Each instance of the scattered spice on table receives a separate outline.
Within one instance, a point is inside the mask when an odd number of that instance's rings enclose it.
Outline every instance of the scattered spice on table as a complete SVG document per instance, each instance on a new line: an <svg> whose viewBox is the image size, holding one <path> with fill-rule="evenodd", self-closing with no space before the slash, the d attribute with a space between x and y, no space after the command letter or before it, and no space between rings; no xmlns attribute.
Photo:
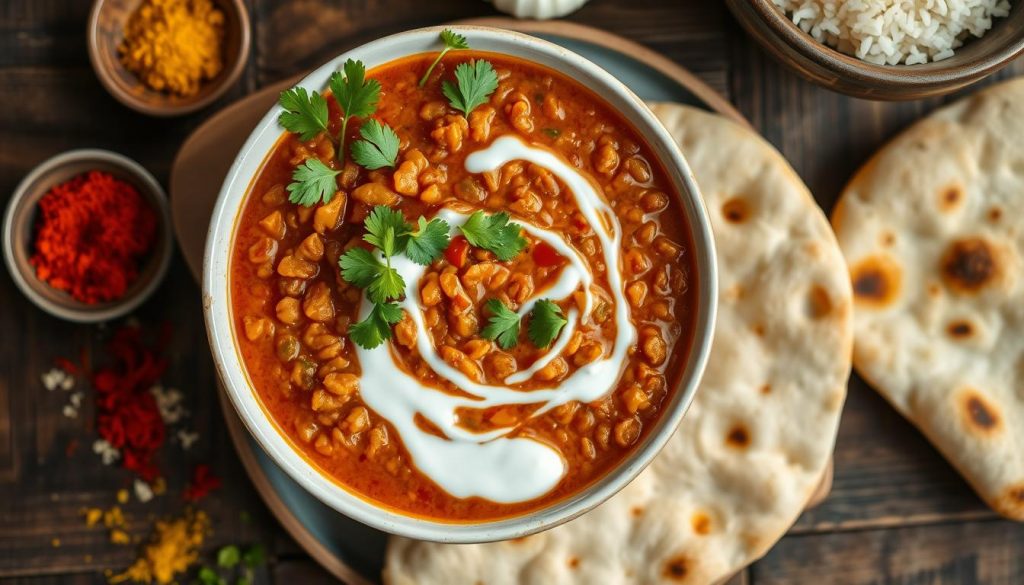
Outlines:
<svg viewBox="0 0 1024 585"><path fill-rule="evenodd" d="M166 428L155 397L151 391L168 364L159 354L159 348L150 347L145 343L141 327L128 325L116 331L107 346L107 352L114 362L97 370L92 375L97 412L96 428L101 439L120 453L123 467L135 472L145 481L152 482L158 477L159 471L154 458L166 439Z"/></svg>
<svg viewBox="0 0 1024 585"><path fill-rule="evenodd" d="M176 576L187 571L198 560L199 550L210 531L210 520L204 511L186 510L182 516L157 521L150 541L144 547L140 555L130 567L123 572L108 577L111 584L129 582L169 584L175 581Z"/></svg>
<svg viewBox="0 0 1024 585"><path fill-rule="evenodd" d="M214 78L223 68L222 51L225 17L222 11L216 8L211 0L145 0L132 14L126 26L124 39L119 46L122 64L150 88L157 91L165 91L184 97L195 95L204 81Z"/></svg>
<svg viewBox="0 0 1024 585"><path fill-rule="evenodd" d="M82 510L87 527L93 527L102 524L109 532L110 541L114 544L126 545L131 543L131 538L127 531L128 524L121 508L115 505L106 510L99 508L87 508Z"/></svg>
<svg viewBox="0 0 1024 585"><path fill-rule="evenodd" d="M183 493L183 497L186 501L197 502L203 499L211 492L221 487L222 484L221 479L215 476L209 466L205 464L198 464L193 467L191 478Z"/></svg>
<svg viewBox="0 0 1024 585"><path fill-rule="evenodd" d="M90 171L55 186L39 201L39 212L34 243L34 253L30 260L39 278L54 288L67 292L78 301L91 304L113 301L123 296L129 287L138 277L140 264L154 246L157 221L156 213L133 185L100 171Z"/></svg>

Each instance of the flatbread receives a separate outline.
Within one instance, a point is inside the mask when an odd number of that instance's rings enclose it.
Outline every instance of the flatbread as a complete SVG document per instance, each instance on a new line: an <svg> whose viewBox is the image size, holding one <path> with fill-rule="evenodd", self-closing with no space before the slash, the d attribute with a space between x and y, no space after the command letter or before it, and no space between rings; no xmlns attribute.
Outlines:
<svg viewBox="0 0 1024 585"><path fill-rule="evenodd" d="M856 293L855 364L858 372L936 445L992 508L1011 519L1024 520L1024 278L1024 79L995 86L940 110L916 124L883 148L849 183L834 213L833 222L850 267Z"/></svg>
<svg viewBox="0 0 1024 585"><path fill-rule="evenodd" d="M542 20L565 16L581 8L589 0L493 0L495 7L499 10L517 18Z"/></svg>
<svg viewBox="0 0 1024 585"><path fill-rule="evenodd" d="M575 521L526 539L480 545L444 545L392 538L387 553L385 581L391 584L589 584L646 583L709 584L728 576L764 554L787 531L806 504L829 461L849 378L852 338L852 295L844 261L825 217L801 181L778 152L753 132L720 116L679 104L654 105L654 110L681 145L702 188L716 234L721 286L717 332L704 381L682 425L655 461L639 477L611 500Z"/></svg>

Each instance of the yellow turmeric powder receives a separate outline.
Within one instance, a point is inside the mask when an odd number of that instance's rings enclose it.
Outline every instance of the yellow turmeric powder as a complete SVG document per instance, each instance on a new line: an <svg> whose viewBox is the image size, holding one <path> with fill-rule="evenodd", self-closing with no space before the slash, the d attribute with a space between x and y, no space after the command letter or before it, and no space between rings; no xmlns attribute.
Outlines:
<svg viewBox="0 0 1024 585"><path fill-rule="evenodd" d="M148 86L157 91L166 91L184 97L195 95L199 90L201 83L216 76L223 67L222 49L225 17L222 11L213 6L212 0L145 0L128 19L124 39L118 47L122 63Z"/></svg>
<svg viewBox="0 0 1024 585"><path fill-rule="evenodd" d="M186 572L198 558L199 550L210 529L210 520L204 512L188 510L183 516L170 519L157 521L151 541L145 547L138 559L122 573L109 577L109 583L114 584L127 582L168 584L173 583L177 574Z"/></svg>

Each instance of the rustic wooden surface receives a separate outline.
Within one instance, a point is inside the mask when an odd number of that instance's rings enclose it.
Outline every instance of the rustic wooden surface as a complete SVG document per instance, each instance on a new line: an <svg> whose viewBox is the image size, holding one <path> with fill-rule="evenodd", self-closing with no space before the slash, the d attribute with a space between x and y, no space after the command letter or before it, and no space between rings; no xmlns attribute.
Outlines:
<svg viewBox="0 0 1024 585"><path fill-rule="evenodd" d="M1024 526L1004 521L988 510L927 442L859 379L854 377L838 441L833 493L822 505L803 515L793 530L770 553L735 580L735 584L867 583L1024 583ZM103 531L86 528L79 517L80 507L113 504L113 491L130 483L127 473L103 467L91 452L90 402L76 421L60 414L65 395L43 391L39 378L57 356L75 355L84 344L97 347L102 330L60 322L29 305L5 272L0 277L0 580L22 583L102 583L102 570L128 565L133 550L109 544ZM727 97L789 159L828 211L849 175L885 140L944 100L891 104L851 100L808 84L782 69L745 37L720 3L703 0L594 0L570 19L610 30L640 42L687 67ZM110 147L138 160L164 182L179 142L217 106L191 116L172 120L149 119L124 108L104 92L87 64L84 35L88 0L6 0L0 3L0 201L4 201L19 179L42 159L72 147ZM271 553L270 564L257 576L260 583L321 583L329 580L271 520L236 462L217 407L212 365L206 351L198 291L179 256L163 288L137 315L146 324L172 319L176 326L166 383L184 389L202 440L186 454L171 446L162 458L173 492L147 505L127 505L141 532L150 515L173 512L182 506L176 492L190 464L208 461L227 482L224 489L205 503L217 526L211 544L263 542ZM248 0L255 30L253 55L241 82L219 105L273 81L311 67L346 48L403 29L494 12L481 0ZM997 77L1024 73L1020 60ZM80 447L69 456L67 445L76 440Z"/></svg>

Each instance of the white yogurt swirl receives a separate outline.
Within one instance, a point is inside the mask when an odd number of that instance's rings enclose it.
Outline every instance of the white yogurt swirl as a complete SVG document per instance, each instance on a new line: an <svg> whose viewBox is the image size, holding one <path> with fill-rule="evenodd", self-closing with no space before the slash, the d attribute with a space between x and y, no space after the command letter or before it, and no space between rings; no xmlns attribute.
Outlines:
<svg viewBox="0 0 1024 585"><path fill-rule="evenodd" d="M390 262L406 282L405 299L399 305L411 316L416 328L417 351L433 372L473 397L455 396L421 382L397 366L388 343L371 350L355 347L362 370L360 393L365 404L387 420L396 428L417 469L455 497L464 498L476 496L500 503L517 503L540 497L557 486L567 468L561 454L551 446L528 438L506 436L514 427L476 434L457 425L458 408L485 408L504 405L541 404L534 416L571 401L590 402L607 395L617 384L629 350L638 337L629 316L620 270L621 227L616 217L592 183L550 150L529 146L516 137L502 137L466 158L466 169L474 174L498 170L509 161L524 160L548 169L570 189L579 208L600 241L614 303L616 335L611 354L582 367L553 388L525 391L505 386L492 386L475 382L440 358L425 325L418 287L427 268L402 257L393 257ZM521 384L561 354L580 322L588 321L593 307L592 285L594 278L585 261L561 235L518 220L530 235L547 243L569 261L554 284L542 292L545 298L564 299L582 288L586 298L582 314L574 308L567 313L568 322L548 352L528 368L506 377L505 385ZM438 216L447 221L454 231L468 216L446 208ZM417 413L441 430L445 439L422 430L416 422ZM523 304L518 313L525 316L539 298L539 294ZM359 318L365 318L372 305L363 301Z"/></svg>

